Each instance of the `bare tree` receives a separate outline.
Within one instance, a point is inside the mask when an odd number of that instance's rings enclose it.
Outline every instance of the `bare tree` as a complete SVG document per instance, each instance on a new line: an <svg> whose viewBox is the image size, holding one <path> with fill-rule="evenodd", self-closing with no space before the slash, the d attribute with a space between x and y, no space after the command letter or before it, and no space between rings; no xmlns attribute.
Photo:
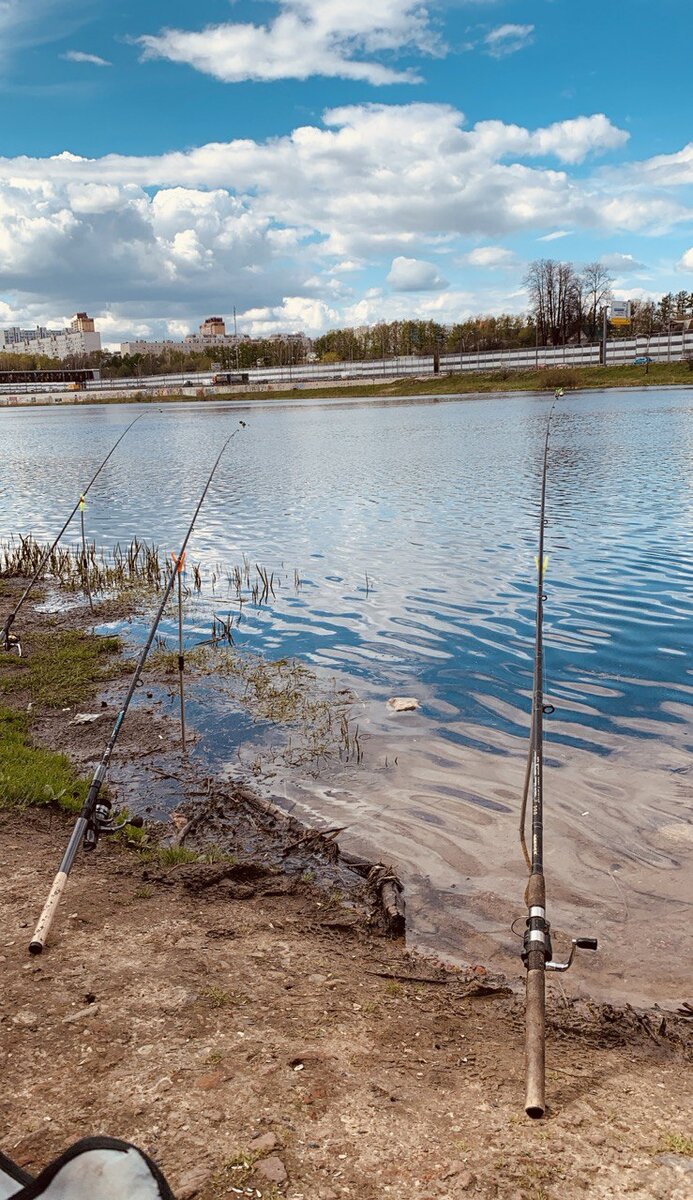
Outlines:
<svg viewBox="0 0 693 1200"><path fill-rule="evenodd" d="M587 321L587 331L589 340L595 340L598 334L599 324L599 310L610 301L613 278L606 267L598 261L594 261L584 266L581 275L584 290L585 304L585 314Z"/></svg>
<svg viewBox="0 0 693 1200"><path fill-rule="evenodd" d="M549 259L544 259L531 262L523 282L528 291L530 305L538 328L541 341L555 345L565 344L575 332L577 317L582 305L582 291L572 264Z"/></svg>

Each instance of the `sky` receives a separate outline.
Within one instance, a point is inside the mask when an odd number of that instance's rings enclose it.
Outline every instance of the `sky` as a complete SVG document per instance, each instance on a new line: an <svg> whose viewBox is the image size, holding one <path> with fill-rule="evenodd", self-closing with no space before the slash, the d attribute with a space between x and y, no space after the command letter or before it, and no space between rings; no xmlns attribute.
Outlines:
<svg viewBox="0 0 693 1200"><path fill-rule="evenodd" d="M132 337L180 339L209 315L238 316L239 332L257 336L413 318L452 323L478 313L523 312L528 307L523 282L528 263L544 256L583 264L597 259L610 268L617 298L658 296L666 291L693 291L693 151L689 72L693 11L690 0L630 0L628 6L591 0L357 0L166 0L0 0L0 326L63 325L77 309L94 315L106 346Z"/></svg>

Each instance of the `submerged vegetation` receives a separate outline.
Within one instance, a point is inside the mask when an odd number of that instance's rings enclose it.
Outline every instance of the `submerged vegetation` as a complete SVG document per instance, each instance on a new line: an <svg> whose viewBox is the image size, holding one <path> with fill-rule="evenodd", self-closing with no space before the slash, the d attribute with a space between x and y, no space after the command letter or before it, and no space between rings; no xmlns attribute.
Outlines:
<svg viewBox="0 0 693 1200"><path fill-rule="evenodd" d="M283 658L271 661L227 645L199 646L186 655L186 669L201 676L214 676L217 686L226 688L257 722L286 729L287 739L282 749L270 748L250 766L255 775L263 774L263 761L316 769L329 762L360 763L364 756L359 726L351 718L357 697L350 689L322 683L316 673L300 662ZM171 676L179 670L177 653L161 652L152 658L152 664Z"/></svg>
<svg viewBox="0 0 693 1200"><path fill-rule="evenodd" d="M146 586L158 590L163 586L170 571L170 567L157 548L135 540L124 548L118 544L109 551L99 549L92 543L88 543L85 554L81 547L57 546L49 556L43 573L68 591L84 590L87 585L93 593L126 590L130 587ZM32 577L37 570L49 547L30 536L19 536L0 544L0 577L9 578Z"/></svg>
<svg viewBox="0 0 693 1200"><path fill-rule="evenodd" d="M173 567L172 560L156 546L135 539L126 546L116 545L110 549L97 548L94 543L87 543L86 554L80 546L58 546L49 554L43 574L68 592L88 591L92 594L115 593L126 596L133 592L157 592L163 590L170 578ZM276 598L282 586L292 586L298 592L302 582L299 573L294 570L292 577L269 570L261 564L252 562L244 555L240 564L227 567L219 564L209 573L209 584L213 594L224 587L227 595L242 603L265 604ZM20 535L0 544L0 579L23 578L31 577L38 569L49 547L30 536ZM199 564L194 564L183 573L186 580L184 591L188 595L201 592L204 582L202 569ZM230 628L229 622L220 622L219 636L227 636ZM221 633L226 624L226 634Z"/></svg>

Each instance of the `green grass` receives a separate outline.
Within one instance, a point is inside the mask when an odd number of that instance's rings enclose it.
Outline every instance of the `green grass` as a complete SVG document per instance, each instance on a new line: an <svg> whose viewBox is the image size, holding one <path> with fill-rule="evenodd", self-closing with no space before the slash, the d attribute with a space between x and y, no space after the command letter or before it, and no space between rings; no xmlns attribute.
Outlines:
<svg viewBox="0 0 693 1200"><path fill-rule="evenodd" d="M82 807L90 781L78 777L67 756L32 746L28 739L28 719L26 715L7 708L0 708L0 808L22 808L29 805L57 803L61 808L74 813Z"/></svg>
<svg viewBox="0 0 693 1200"><path fill-rule="evenodd" d="M24 658L6 655L0 659L0 692L7 694L28 691L33 707L64 708L78 704L89 698L98 684L112 677L115 671L121 669L109 661L120 649L120 640L116 637L100 637L76 631L63 631L31 636L27 641Z"/></svg>
<svg viewBox="0 0 693 1200"><path fill-rule="evenodd" d="M461 395L491 392L538 391L552 392L558 383L548 381L555 375L574 375L577 381L568 385L564 377L559 385L571 390L610 387L684 385L693 386L693 375L686 362L651 363L647 373L645 367L630 364L607 366L569 367L564 373L552 367L536 371L518 371L507 368L484 372L467 371L455 374L397 379L393 382L334 384L324 387L294 387L275 390L266 389L246 392L237 390L221 393L219 397L251 402L268 398L280 400L294 398L299 395L303 398L335 398L392 396ZM113 404L142 403L208 402L212 397L197 398L194 388L189 390L194 394L179 394L161 397L148 393L128 393L125 397L103 398L92 392L68 403Z"/></svg>
<svg viewBox="0 0 693 1200"><path fill-rule="evenodd" d="M650 364L647 375L643 366L624 365L557 368L552 367L541 370L520 371L503 368L494 371L466 372L431 377L399 379L391 383L377 383L346 387L337 385L326 389L301 389L301 396L316 396L383 395L466 394L484 392L533 390L531 391L553 391L556 386L583 388L611 386L651 386L676 383L693 385L693 375L686 362ZM277 399L295 397L296 389L270 393ZM251 399L259 393L251 393L240 398ZM575 381L567 382L571 376Z"/></svg>
<svg viewBox="0 0 693 1200"><path fill-rule="evenodd" d="M233 999L232 995L224 990L216 986L210 986L202 990L201 996L208 1001L213 1008L219 1008L224 1007L232 1003Z"/></svg>
<svg viewBox="0 0 693 1200"><path fill-rule="evenodd" d="M686 1156L693 1157L693 1137L678 1133L667 1133L660 1136L660 1143L658 1147L658 1152L666 1151Z"/></svg>
<svg viewBox="0 0 693 1200"><path fill-rule="evenodd" d="M686 362L651 363L648 372L644 366L622 365L557 368L553 366L540 370L515 370L500 368L494 371L466 372L418 378L401 378L394 381L344 385L336 384L322 388L292 388L268 392L228 393L235 399L248 400L270 398L280 400L299 396L307 398L450 395L467 395L496 392L535 391L552 393L557 386L562 386L566 391L608 387L683 385L693 386L693 373Z"/></svg>

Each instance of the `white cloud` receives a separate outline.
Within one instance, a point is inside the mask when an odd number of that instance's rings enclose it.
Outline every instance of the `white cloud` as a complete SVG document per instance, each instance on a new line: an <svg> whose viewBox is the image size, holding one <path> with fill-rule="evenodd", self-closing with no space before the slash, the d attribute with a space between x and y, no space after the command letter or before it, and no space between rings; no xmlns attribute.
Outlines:
<svg viewBox="0 0 693 1200"><path fill-rule="evenodd" d="M387 282L394 291L403 292L434 291L445 289L448 285L448 281L443 278L434 264L426 261L400 256L393 260L390 271L387 277Z"/></svg>
<svg viewBox="0 0 693 1200"><path fill-rule="evenodd" d="M397 70L379 61L377 56L405 50L431 54L441 52L442 46L433 29L423 0L306 0L276 0L277 14L268 24L224 23L193 31L166 28L156 35L145 35L135 39L143 48L143 58L161 58L188 65L225 82L248 80L306 79L318 75L364 81L376 85L420 81L414 72Z"/></svg>
<svg viewBox="0 0 693 1200"><path fill-rule="evenodd" d="M97 55L74 50L70 50L59 56L64 60L77 63L94 65L102 67L112 66L111 62Z"/></svg>
<svg viewBox="0 0 693 1200"><path fill-rule="evenodd" d="M513 252L505 248L496 246L483 246L473 249L466 257L467 262L472 266L490 269L509 266L514 263L515 259Z"/></svg>
<svg viewBox="0 0 693 1200"><path fill-rule="evenodd" d="M160 337L167 322L195 319L217 308L226 313L232 304L256 312L253 321L286 323L292 314L283 307L287 296L310 307L296 319L313 325L352 301L391 310L413 304L404 291L364 296L362 285L352 294L341 281L369 269L381 280L391 266L391 288L417 288L416 311L430 307L444 290L440 311L449 311L457 291L453 270L462 260L481 268L514 264L502 244L508 235L525 232L550 240L583 231L653 233L691 219L691 210L676 191L632 179L629 168L604 172L574 171L574 163L625 140L625 135L600 114L531 130L493 120L465 128L463 115L445 104L379 105L350 106L328 111L322 121L265 141L241 139L151 156L106 155L93 160L66 152L45 159L0 159L0 295L29 314L108 308L114 319L155 324ZM430 259L443 251L449 255L449 290ZM486 285L475 306L488 309Z"/></svg>
<svg viewBox="0 0 693 1200"><path fill-rule="evenodd" d="M383 296L376 288L373 295L367 294L361 299L343 309L342 318L345 324L356 326L376 323L382 321L407 320L415 312L418 319L424 320L431 319L447 325L479 313L479 299L474 293L458 290L448 290L435 293L425 293L417 297L414 308L411 295L407 293L394 293ZM490 311L493 305L484 305L485 310ZM508 309L506 297L503 311ZM502 310L503 306L499 306L498 311Z"/></svg>
<svg viewBox="0 0 693 1200"><path fill-rule="evenodd" d="M493 57L500 58L513 54L532 43L535 26L531 24L512 24L508 23L499 26L490 31L483 40L486 52Z"/></svg>
<svg viewBox="0 0 693 1200"><path fill-rule="evenodd" d="M645 269L645 265L635 259L633 255L616 252L613 252L599 255L599 261L605 266L611 270L617 271L621 274L640 271Z"/></svg>
<svg viewBox="0 0 693 1200"><path fill-rule="evenodd" d="M693 246L682 255L678 265L681 269L693 271Z"/></svg>
<svg viewBox="0 0 693 1200"><path fill-rule="evenodd" d="M331 274L346 273L351 273L359 271L363 269L364 265L363 261L347 259L337 263L332 267L330 272Z"/></svg>
<svg viewBox="0 0 693 1200"><path fill-rule="evenodd" d="M24 48L64 39L81 26L84 16L84 0L0 0L0 63L4 63Z"/></svg>
<svg viewBox="0 0 693 1200"><path fill-rule="evenodd" d="M341 314L323 302L302 297L285 297L280 305L271 307L247 309L238 315L244 332L256 337L265 337L277 332L298 332L303 331L309 334L317 334L338 321Z"/></svg>
<svg viewBox="0 0 693 1200"><path fill-rule="evenodd" d="M623 146L629 138L629 134L613 125L604 114L595 114L588 117L580 117L558 122L534 131L495 120L481 122L476 125L473 132L486 153L495 158L512 154L522 157L554 157L564 164L578 164L591 154L599 154Z"/></svg>
<svg viewBox="0 0 693 1200"><path fill-rule="evenodd" d="M644 174L648 182L660 186L679 186L693 183L693 141L676 153L656 156L643 162L633 164L630 170L631 177L635 180L642 180Z"/></svg>
<svg viewBox="0 0 693 1200"><path fill-rule="evenodd" d="M551 242L572 235L573 231L569 230L557 230L539 237L537 240L541 242Z"/></svg>

